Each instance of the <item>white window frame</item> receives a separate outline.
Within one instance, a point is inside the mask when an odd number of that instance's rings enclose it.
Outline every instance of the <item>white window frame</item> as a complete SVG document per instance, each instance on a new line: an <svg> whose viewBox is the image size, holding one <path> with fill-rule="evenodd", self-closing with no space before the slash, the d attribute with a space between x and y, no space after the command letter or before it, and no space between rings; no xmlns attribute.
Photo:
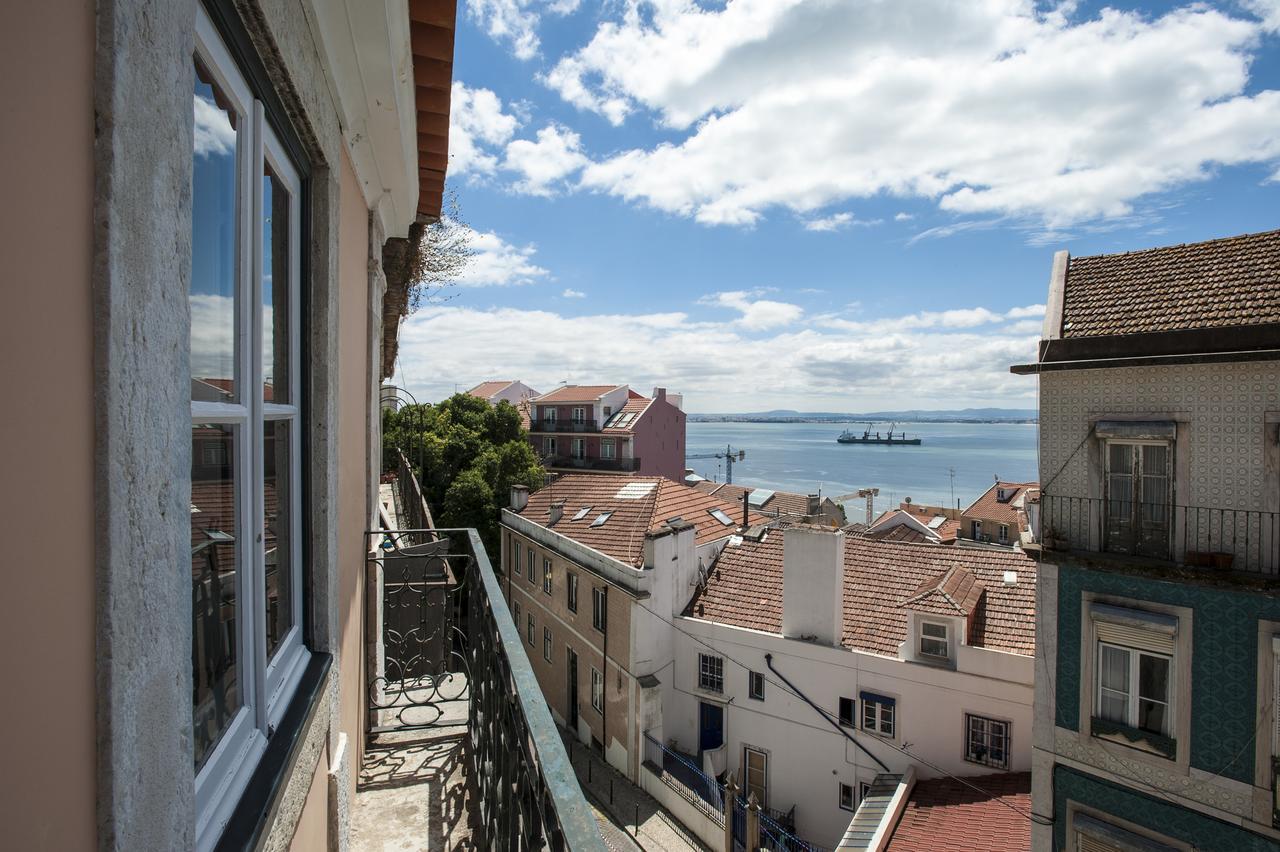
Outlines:
<svg viewBox="0 0 1280 852"><path fill-rule="evenodd" d="M604 687L603 676L599 670L592 666L591 669L591 707L598 713L603 714L604 700Z"/></svg>
<svg viewBox="0 0 1280 852"><path fill-rule="evenodd" d="M571 414L571 422L575 424L582 424L586 422L585 407L573 407Z"/></svg>
<svg viewBox="0 0 1280 852"><path fill-rule="evenodd" d="M838 804L840 809L848 811L856 811L857 803L854 786L843 782L838 782Z"/></svg>
<svg viewBox="0 0 1280 852"><path fill-rule="evenodd" d="M558 446L556 436L548 436L544 438L543 444L544 456L553 457L557 455L558 451ZM546 422L554 423L554 420Z"/></svg>
<svg viewBox="0 0 1280 852"><path fill-rule="evenodd" d="M553 590L553 568L552 559L543 557L543 569L542 586L544 593L551 595Z"/></svg>
<svg viewBox="0 0 1280 852"><path fill-rule="evenodd" d="M616 448L615 439L611 438L601 438L600 449L601 458L611 460L616 458Z"/></svg>
<svg viewBox="0 0 1280 852"><path fill-rule="evenodd" d="M606 595L603 587L593 586L592 591L592 623L594 628L603 633L607 627Z"/></svg>
<svg viewBox="0 0 1280 852"><path fill-rule="evenodd" d="M925 619L920 619L917 624L917 649L920 656L932 660L950 660L950 625L944 622ZM940 654L925 650L926 642L941 642L944 648L943 653ZM926 628L940 628L943 632L942 636L926 635Z"/></svg>
<svg viewBox="0 0 1280 852"><path fill-rule="evenodd" d="M571 444L571 450L572 458L583 461L586 457L585 439L580 437L573 437Z"/></svg>
<svg viewBox="0 0 1280 852"><path fill-rule="evenodd" d="M521 561L522 557L521 546L519 542L516 542L513 547L514 574L519 577L522 573Z"/></svg>
<svg viewBox="0 0 1280 852"><path fill-rule="evenodd" d="M576 572L566 571L566 603L567 607L570 612L576 613L578 609L578 577Z"/></svg>
<svg viewBox="0 0 1280 852"><path fill-rule="evenodd" d="M1147 696L1146 700L1163 704L1166 708L1164 729L1156 733L1171 738L1176 728L1175 714L1176 710L1175 661L1173 656L1099 640L1094 643L1096 651L1094 685L1094 716L1102 718L1103 687L1102 682L1103 671L1102 658L1104 649L1110 648L1127 654L1129 659L1127 671L1127 692L1123 693L1126 700L1126 719L1120 723L1137 730L1139 706L1142 697L1139 692L1139 668L1142 656L1163 660L1168 664L1167 692L1162 702ZM1113 693L1117 690L1106 690Z"/></svg>
<svg viewBox="0 0 1280 852"><path fill-rule="evenodd" d="M751 670L748 670L748 698L761 701L765 700L765 679L763 673Z"/></svg>
<svg viewBox="0 0 1280 852"><path fill-rule="evenodd" d="M1008 524L998 524L998 533L997 540L1001 543L1008 543L1010 529Z"/></svg>
<svg viewBox="0 0 1280 852"><path fill-rule="evenodd" d="M542 406L542 420L546 423L553 424L557 422L557 410L555 406Z"/></svg>
<svg viewBox="0 0 1280 852"><path fill-rule="evenodd" d="M971 520L971 537L975 540L981 540L982 536L982 529L983 525L981 520Z"/></svg>
<svg viewBox="0 0 1280 852"><path fill-rule="evenodd" d="M723 695L724 687L724 657L717 655L699 652L698 657L698 688L704 691Z"/></svg>
<svg viewBox="0 0 1280 852"><path fill-rule="evenodd" d="M863 698L862 703L860 722L861 729L879 736L889 739L895 738L896 732L896 702L890 703L875 701Z"/></svg>
<svg viewBox="0 0 1280 852"><path fill-rule="evenodd" d="M311 655L303 640L303 595L301 409L297 399L301 389L301 178L266 119L263 106L255 97L205 9L197 5L195 54L237 114L236 313L235 379L238 403L191 401L191 423L231 426L235 435L238 531L236 547L237 661L241 705L195 778L196 848L202 851L215 845L266 746L270 732L280 723ZM288 247L290 275L286 286L290 348L288 385L294 401L287 404L263 401L262 344L262 165L267 164L290 194ZM290 611L294 623L278 644L270 660L266 659L265 552L260 534L264 526L263 450L264 422L290 421L289 478Z"/></svg>

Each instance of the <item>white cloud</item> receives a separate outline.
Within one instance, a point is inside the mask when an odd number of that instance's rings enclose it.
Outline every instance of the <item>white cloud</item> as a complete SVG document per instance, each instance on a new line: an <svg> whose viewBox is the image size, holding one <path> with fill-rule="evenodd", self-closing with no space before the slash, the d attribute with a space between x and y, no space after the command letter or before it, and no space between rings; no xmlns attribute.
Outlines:
<svg viewBox="0 0 1280 852"><path fill-rule="evenodd" d="M853 214L846 212L841 212L830 216L810 219L804 221L805 230L820 232L829 232L856 226L862 226L866 227L881 224L883 220L879 219L867 220L859 220L854 218Z"/></svg>
<svg viewBox="0 0 1280 852"><path fill-rule="evenodd" d="M1016 319L1036 317L1043 317L1046 310L1046 306L1042 304L1035 304L1026 306L1010 308L1004 315L1007 319Z"/></svg>
<svg viewBox="0 0 1280 852"><path fill-rule="evenodd" d="M581 0L468 0L467 7L471 16L490 37L496 41L509 44L513 54L521 60L531 59L538 54L541 43L537 33L543 11L560 17L576 12Z"/></svg>
<svg viewBox="0 0 1280 852"><path fill-rule="evenodd" d="M194 95L194 153L198 156L225 155L234 152L236 140L236 132L225 113L210 100L200 95Z"/></svg>
<svg viewBox="0 0 1280 852"><path fill-rule="evenodd" d="M1241 5L1254 14L1260 19L1264 27L1272 32L1280 33L1280 0L1241 0Z"/></svg>
<svg viewBox="0 0 1280 852"><path fill-rule="evenodd" d="M454 81L451 93L449 144L450 162L449 169L451 178L471 174L487 175L494 172L498 163L496 155L486 148L506 144L514 134L519 122L514 116L504 113L502 101L489 89L467 87L462 81Z"/></svg>
<svg viewBox="0 0 1280 852"><path fill-rule="evenodd" d="M553 124L538 130L535 141L517 139L507 144L503 168L519 173L522 177L511 186L515 191L527 194L547 196L552 195L564 179L583 168L589 162L581 150L581 139L575 131Z"/></svg>
<svg viewBox="0 0 1280 852"><path fill-rule="evenodd" d="M649 111L678 138L647 149L624 150L584 169L582 186L710 224L751 225L768 209L781 206L801 213L878 194L925 199L959 215L1032 220L1051 228L1131 214L1145 196L1208 178L1221 165L1280 162L1280 90L1247 91L1251 64L1275 15L1276 0L1249 0L1256 16L1236 16L1197 2L1157 16L1105 8L1092 18L1078 17L1069 3L1046 12L1030 0L843 2L820 0L734 0L708 10L689 0L631 0L616 19L602 21L588 45L560 59L543 80L565 100L620 125L633 111Z"/></svg>
<svg viewBox="0 0 1280 852"><path fill-rule="evenodd" d="M698 301L703 304L729 308L740 312L740 317L736 320L736 324L748 330L757 331L788 325L800 319L804 312L802 308L793 304L756 298L762 291L752 291L728 291L716 293Z"/></svg>
<svg viewBox="0 0 1280 852"><path fill-rule="evenodd" d="M1034 405L1035 381L1008 373L1009 364L1033 361L1037 334L992 327L982 331L962 328L906 329L893 317L858 331L809 326L781 328L763 336L737 324L693 321L683 312L656 314L600 314L570 317L546 310L490 309L447 305L427 307L407 319L399 337L405 377L418 398L437 399L450 394L453 384L492 375L518 374L533 387L551 388L568 375L578 382L626 382L640 388L663 386L684 392L687 407L693 411L759 410L780 407L820 410L859 408L926 407L946 408L970 405ZM768 365L768 376L785 377L785 381L762 380L761 365ZM1004 316L1000 310L986 310L992 317Z"/></svg>
<svg viewBox="0 0 1280 852"><path fill-rule="evenodd" d="M549 271L533 262L537 247L531 243L524 246L517 246L507 242L494 232L480 232L470 229L470 248L473 253L472 259L456 283L464 287L509 286L527 285L549 276Z"/></svg>
<svg viewBox="0 0 1280 852"><path fill-rule="evenodd" d="M894 221L900 222L909 221L914 219L914 215L903 212L900 212L894 215Z"/></svg>
<svg viewBox="0 0 1280 852"><path fill-rule="evenodd" d="M584 292L570 288L566 288L562 293L562 298L571 299L580 299L585 298L587 294Z"/></svg>

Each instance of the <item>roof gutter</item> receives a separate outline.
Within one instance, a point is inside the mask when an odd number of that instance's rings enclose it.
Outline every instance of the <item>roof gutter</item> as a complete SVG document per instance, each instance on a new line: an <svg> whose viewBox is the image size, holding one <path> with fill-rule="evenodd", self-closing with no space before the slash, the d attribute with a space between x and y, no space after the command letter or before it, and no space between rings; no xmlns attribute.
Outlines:
<svg viewBox="0 0 1280 852"><path fill-rule="evenodd" d="M886 773L891 772L890 768L836 722L832 720L829 714L812 701L783 675L772 663L772 653L766 653L765 658L767 667L782 680L784 684L812 708L839 733L875 762Z"/></svg>

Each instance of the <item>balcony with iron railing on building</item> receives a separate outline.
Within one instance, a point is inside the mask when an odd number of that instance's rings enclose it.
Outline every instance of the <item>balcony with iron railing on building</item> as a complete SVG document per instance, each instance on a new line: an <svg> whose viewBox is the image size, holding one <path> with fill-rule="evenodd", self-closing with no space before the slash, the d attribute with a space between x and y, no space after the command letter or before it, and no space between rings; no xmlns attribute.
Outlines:
<svg viewBox="0 0 1280 852"><path fill-rule="evenodd" d="M589 455L578 456L570 454L549 456L544 459L544 465L549 468L600 471L625 472L636 472L640 470L641 464L641 459L637 457L626 458L604 457Z"/></svg>
<svg viewBox="0 0 1280 852"><path fill-rule="evenodd" d="M544 419L531 422L529 428L529 432L542 433L592 433L600 431L596 419Z"/></svg>
<svg viewBox="0 0 1280 852"><path fill-rule="evenodd" d="M1280 582L1280 513L1259 510L1182 505L1169 502L1044 494L1040 499L1038 538L1043 558L1056 561L1067 555L1111 564L1121 561L1129 565L1213 571L1217 576Z"/></svg>
<svg viewBox="0 0 1280 852"><path fill-rule="evenodd" d="M403 454L394 483L382 486L382 528L370 531L370 551L366 560L364 623L367 673L364 684L366 742L352 817L352 849L360 850L391 848L603 849L598 825L580 787L500 589L499 582L477 530L433 528L430 512Z"/></svg>

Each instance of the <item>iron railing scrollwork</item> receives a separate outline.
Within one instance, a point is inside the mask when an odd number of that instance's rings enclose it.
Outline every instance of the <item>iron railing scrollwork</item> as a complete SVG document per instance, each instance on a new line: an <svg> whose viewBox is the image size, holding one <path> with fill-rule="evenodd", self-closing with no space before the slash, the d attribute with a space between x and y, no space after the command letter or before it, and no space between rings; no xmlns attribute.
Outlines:
<svg viewBox="0 0 1280 852"><path fill-rule="evenodd" d="M486 847L507 850L603 850L596 820L584 797L478 533L473 529L432 529L374 530L372 540L370 590L377 590L369 611L383 624L371 626L383 646L368 677L370 733L466 723L468 736L468 773L475 790L472 800Z"/></svg>

